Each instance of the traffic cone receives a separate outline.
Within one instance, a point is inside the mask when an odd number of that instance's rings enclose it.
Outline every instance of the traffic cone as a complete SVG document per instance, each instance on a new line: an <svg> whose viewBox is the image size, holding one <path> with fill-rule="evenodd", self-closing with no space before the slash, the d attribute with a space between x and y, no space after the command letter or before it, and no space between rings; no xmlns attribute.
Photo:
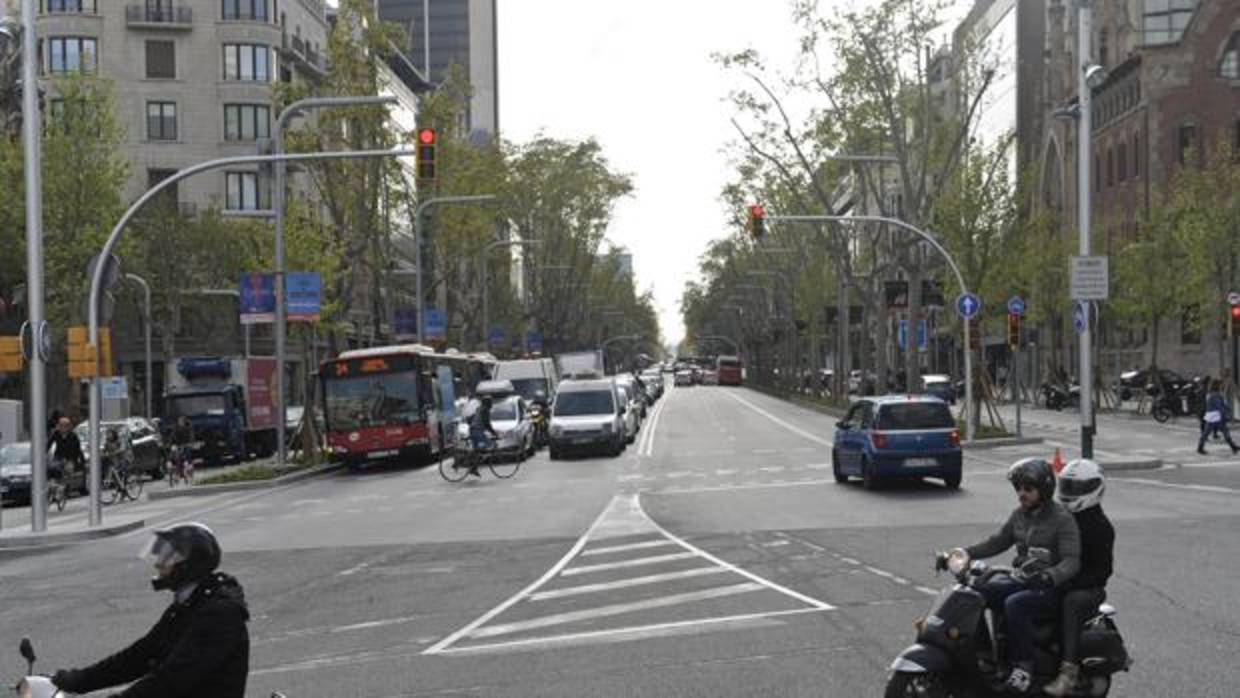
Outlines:
<svg viewBox="0 0 1240 698"><path fill-rule="evenodd" d="M1061 472L1065 465L1059 448L1057 446L1051 464L1051 465L1057 476Z"/></svg>

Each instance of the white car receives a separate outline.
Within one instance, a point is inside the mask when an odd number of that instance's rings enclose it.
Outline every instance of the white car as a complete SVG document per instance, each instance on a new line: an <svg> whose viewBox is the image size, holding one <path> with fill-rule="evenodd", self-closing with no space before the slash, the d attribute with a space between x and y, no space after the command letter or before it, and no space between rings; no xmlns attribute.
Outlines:
<svg viewBox="0 0 1240 698"><path fill-rule="evenodd" d="M491 408L490 419L493 428L498 435L496 449L499 456L522 460L535 452L535 443L532 423L529 416L528 407L520 397L514 395L494 401ZM470 428L469 421L480 404L473 399L463 410L462 418L457 427L457 435L458 443L465 443L469 441Z"/></svg>
<svg viewBox="0 0 1240 698"><path fill-rule="evenodd" d="M627 404L620 400L620 392L612 379L593 379L589 380L566 380L561 383L552 406L549 434L549 456L554 461L570 451L602 450L613 456L618 456L625 449Z"/></svg>
<svg viewBox="0 0 1240 698"><path fill-rule="evenodd" d="M633 392L633 384L616 383L615 387L618 403L627 406L623 414L625 439L626 444L633 443L640 429L640 415L636 407L638 399Z"/></svg>

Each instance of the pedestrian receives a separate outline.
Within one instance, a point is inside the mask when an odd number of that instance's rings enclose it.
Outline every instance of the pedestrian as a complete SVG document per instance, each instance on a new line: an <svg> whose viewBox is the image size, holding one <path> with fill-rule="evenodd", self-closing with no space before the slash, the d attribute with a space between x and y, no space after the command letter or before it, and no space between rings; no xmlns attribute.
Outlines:
<svg viewBox="0 0 1240 698"><path fill-rule="evenodd" d="M1231 448L1233 454L1240 452L1240 447L1233 441L1228 429L1228 421L1231 416L1226 401L1221 392L1221 381L1216 379L1211 382L1209 391L1206 397L1203 415L1203 425L1197 449L1197 453L1205 455L1205 443L1211 435L1220 434Z"/></svg>
<svg viewBox="0 0 1240 698"><path fill-rule="evenodd" d="M50 447L52 443L52 438L57 427L64 414L59 408L54 408L48 417L46 430L47 446Z"/></svg>

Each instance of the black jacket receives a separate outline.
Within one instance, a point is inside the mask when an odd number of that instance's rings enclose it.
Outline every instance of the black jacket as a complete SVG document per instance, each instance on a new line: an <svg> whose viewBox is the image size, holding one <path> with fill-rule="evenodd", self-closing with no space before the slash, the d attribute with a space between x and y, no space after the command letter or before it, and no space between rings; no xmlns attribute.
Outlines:
<svg viewBox="0 0 1240 698"><path fill-rule="evenodd" d="M1080 534L1081 542L1081 568L1078 574L1068 582L1064 590L1099 588L1104 588L1113 571L1113 550L1115 538L1114 528L1099 504L1074 514Z"/></svg>
<svg viewBox="0 0 1240 698"><path fill-rule="evenodd" d="M134 682L117 696L124 698L243 698L249 667L249 638L246 623L249 617L242 588L233 577L217 573L201 582L185 603L174 602L146 635L124 650L87 668L58 673L53 679L58 687L73 693L83 693Z"/></svg>
<svg viewBox="0 0 1240 698"><path fill-rule="evenodd" d="M80 440L75 432L71 430L63 434L59 431L54 431L50 440L50 446L55 446L55 458L76 464L81 464L85 461Z"/></svg>

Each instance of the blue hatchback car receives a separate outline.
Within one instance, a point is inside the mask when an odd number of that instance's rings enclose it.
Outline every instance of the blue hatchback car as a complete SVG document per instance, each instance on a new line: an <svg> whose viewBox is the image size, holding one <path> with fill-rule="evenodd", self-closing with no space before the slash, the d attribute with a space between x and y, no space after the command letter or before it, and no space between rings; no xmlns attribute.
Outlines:
<svg viewBox="0 0 1240 698"><path fill-rule="evenodd" d="M832 454L833 475L838 483L845 483L852 476L861 477L867 490L874 488L884 479L941 478L948 488L958 488L962 478L962 454L959 431L948 405L938 398L924 395L865 397L852 406L845 419L837 423Z"/></svg>

